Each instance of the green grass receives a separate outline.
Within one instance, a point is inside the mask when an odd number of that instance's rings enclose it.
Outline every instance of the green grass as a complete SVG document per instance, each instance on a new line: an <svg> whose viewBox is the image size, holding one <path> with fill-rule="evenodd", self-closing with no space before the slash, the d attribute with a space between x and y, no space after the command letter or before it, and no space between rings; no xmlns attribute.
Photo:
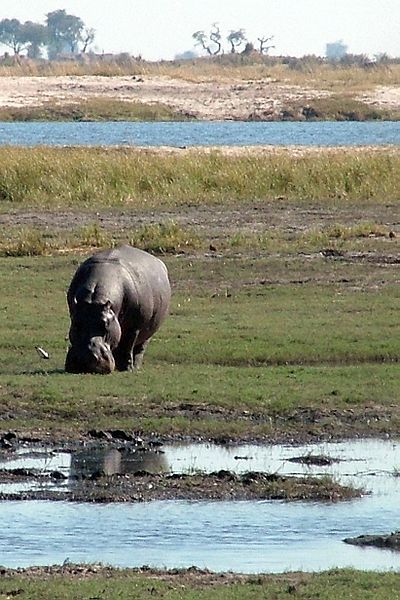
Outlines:
<svg viewBox="0 0 400 600"><path fill-rule="evenodd" d="M186 206L243 203L277 199L299 203L313 202L317 204L377 202L398 202L400 198L400 155L396 150L382 151L361 150L356 152L332 150L290 154L286 150L263 154L257 151L235 155L227 155L217 150L210 153L199 151L160 153L151 150L143 151L130 148L4 148L0 149L0 206L16 208L41 207L49 208L72 207L96 210L108 207L156 209Z"/></svg>
<svg viewBox="0 0 400 600"><path fill-rule="evenodd" d="M229 435L238 437L273 435L279 419L300 409L326 411L360 411L360 428L373 434L398 430L400 418L395 409L400 391L396 363L400 358L400 342L395 334L399 307L398 287L390 284L390 277L396 278L396 268L388 269L387 284L379 288L350 289L345 283L263 284L259 276L269 268L272 273L275 259L219 259L210 270L210 262L177 256L167 259L174 290L171 314L148 348L143 370L137 374L117 373L107 377L92 375L71 375L63 372L69 323L64 292L81 257L10 257L0 259L0 273L3 284L0 329L0 411L8 427L27 429L39 427L79 434L93 427L120 427L151 432L214 436ZM322 257L312 268L341 275L359 271L354 265L327 264ZM370 423L364 422L363 410L375 408L393 416L389 424L385 416ZM282 419L280 429L293 432L302 424ZM35 345L43 346L50 354L50 361L44 361L36 354ZM248 419L246 411L256 416L255 420ZM314 428L316 433L324 423L317 423Z"/></svg>
<svg viewBox="0 0 400 600"><path fill-rule="evenodd" d="M31 227L10 227L0 233L0 255L10 257L33 256L44 256L72 250L92 248L114 247L124 242L149 252L161 254L182 252L199 248L206 248L206 240L201 238L194 228L181 226L172 220L168 219L159 223L148 223L123 231L119 228L105 229L96 220L86 225L62 231L56 228L52 231Z"/></svg>
<svg viewBox="0 0 400 600"><path fill-rule="evenodd" d="M299 104L291 106L289 103L286 110L291 111L292 116L295 120L300 117L310 121L364 121L387 120L400 120L400 111L396 109L390 109L373 106L365 102L353 98L347 94L333 94L335 95L325 97L315 98L311 100L304 106L304 101ZM290 118L290 111L288 116Z"/></svg>
<svg viewBox="0 0 400 600"><path fill-rule="evenodd" d="M148 574L125 570L106 569L104 574L101 569L94 568L86 574L73 576L67 573L54 573L55 569L50 570L50 574L19 574L8 575L0 580L0 594L9 597L17 596L23 600L71 600L77 598L99 598L106 600L149 600L155 597L161 597L167 600L245 600L266 599L287 600L297 597L306 600L346 600L350 597L354 600L395 600L399 598L400 575L396 573L371 573L346 569L338 569L314 574L288 573L280 575L264 575L246 576L201 574L187 572L155 573Z"/></svg>
<svg viewBox="0 0 400 600"><path fill-rule="evenodd" d="M98 97L93 97L74 103L47 102L36 106L14 107L0 107L0 121L116 121L179 121L186 120L186 117L164 105L158 103L150 104Z"/></svg>
<svg viewBox="0 0 400 600"><path fill-rule="evenodd" d="M397 253L396 205L400 188L400 156L396 150L253 153L238 155L189 151L165 153L127 149L75 148L41 149L0 148L0 184L4 211L22 209L48 207L54 211L54 227L48 218L45 227L4 227L0 235L0 273L2 284L0 335L0 412L7 427L56 429L75 436L93 427L115 427L167 434L271 438L279 432L293 436L300 430L316 436L328 432L335 435L399 433L400 425L398 367L400 343L396 335L399 307ZM69 322L64 294L83 253L125 242L165 255L173 285L173 302L170 316L149 347L142 372L136 374L116 373L109 377L68 375L63 372ZM332 248L347 253L341 260L327 259L319 251ZM35 344L50 352L50 361L42 361L36 353ZM67 215L67 205L80 211Z"/></svg>

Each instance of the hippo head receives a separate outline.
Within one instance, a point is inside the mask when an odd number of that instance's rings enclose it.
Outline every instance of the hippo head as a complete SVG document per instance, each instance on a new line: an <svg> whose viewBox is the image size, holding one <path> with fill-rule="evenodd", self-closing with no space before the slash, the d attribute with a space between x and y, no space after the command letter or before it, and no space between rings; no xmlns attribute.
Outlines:
<svg viewBox="0 0 400 600"><path fill-rule="evenodd" d="M115 368L115 363L112 351L119 343L121 336L121 327L109 301L102 303L92 303L84 301L75 302L71 314L71 325L69 336L71 345L66 356L65 371L72 373L93 373L110 374Z"/></svg>

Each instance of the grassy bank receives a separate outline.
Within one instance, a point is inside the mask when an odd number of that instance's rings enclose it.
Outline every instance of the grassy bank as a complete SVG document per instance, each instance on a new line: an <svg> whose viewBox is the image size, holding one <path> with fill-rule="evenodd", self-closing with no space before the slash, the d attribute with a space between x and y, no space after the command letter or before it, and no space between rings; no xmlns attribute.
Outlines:
<svg viewBox="0 0 400 600"><path fill-rule="evenodd" d="M321 600L344 600L350 597L355 600L397 600L400 581L399 573L370 573L345 569L312 574L290 573L279 575L256 575L252 576L228 574L214 574L193 569L162 572L147 570L143 572L131 570L114 570L110 568L70 566L65 568L31 569L17 573L7 572L0 581L0 594L6 597L18 596L22 600L68 600L74 598L101 598L105 600L124 599L150 600L155 597L162 597L168 600L206 600L219 599L253 600L255 598L277 598L284 600L298 596L305 600L317 598Z"/></svg>
<svg viewBox="0 0 400 600"><path fill-rule="evenodd" d="M6 122L65 121L83 122L102 121L184 121L196 118L181 110L175 110L165 105L158 103L147 104L139 101L131 101L92 96L75 102L46 100L45 102L24 106L0 106L0 121ZM241 118L246 120L289 121L398 121L400 117L400 110L393 108L381 108L351 97L349 94L336 95L300 101L284 101L278 111L261 114L257 112Z"/></svg>
<svg viewBox="0 0 400 600"><path fill-rule="evenodd" d="M114 99L98 97L93 97L86 99L82 99L78 102L73 103L49 102L33 106L19 107L0 107L0 121L10 122L43 121L144 121L179 121L186 120L185 116L162 104L147 104L139 102L128 102Z"/></svg>
<svg viewBox="0 0 400 600"><path fill-rule="evenodd" d="M290 151L284 150L235 152L184 150L166 153L128 148L32 148L2 147L0 151L0 202L4 208L37 207L56 209L62 207L77 207L95 210L108 207L126 207L138 209L162 209L195 204L201 206L276 199L299 203L361 203L367 201L397 203L400 197L400 153L395 150L332 150Z"/></svg>

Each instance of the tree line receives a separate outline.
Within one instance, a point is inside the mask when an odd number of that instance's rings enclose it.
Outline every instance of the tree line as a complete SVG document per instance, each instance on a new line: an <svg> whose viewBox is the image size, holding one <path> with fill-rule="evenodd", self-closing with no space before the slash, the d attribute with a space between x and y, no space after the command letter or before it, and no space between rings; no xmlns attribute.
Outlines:
<svg viewBox="0 0 400 600"><path fill-rule="evenodd" d="M81 18L66 13L64 9L47 13L44 25L39 23L28 21L22 23L17 19L0 19L0 43L10 48L17 56L26 51L28 58L37 59L41 57L42 51L46 48L48 59L54 60L64 53L84 53L95 38L95 31L85 25Z"/></svg>
<svg viewBox="0 0 400 600"><path fill-rule="evenodd" d="M235 30L231 30L227 36L223 38L219 25L215 22L207 34L204 30L195 31L191 36L195 41L195 45L199 46L206 51L209 56L224 53L223 44L225 40L228 42L229 52L232 54L241 51L246 54L256 51L263 55L267 54L269 50L275 47L271 43L274 36L263 36L257 38L258 44L256 45L247 39L245 30L242 28Z"/></svg>

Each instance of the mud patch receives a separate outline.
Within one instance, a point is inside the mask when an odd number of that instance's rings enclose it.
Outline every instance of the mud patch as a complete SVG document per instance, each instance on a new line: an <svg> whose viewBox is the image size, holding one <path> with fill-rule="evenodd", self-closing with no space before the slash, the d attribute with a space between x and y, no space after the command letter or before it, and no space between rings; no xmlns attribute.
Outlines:
<svg viewBox="0 0 400 600"><path fill-rule="evenodd" d="M100 471L87 477L71 481L68 490L56 491L49 489L37 490L15 493L0 493L0 500L41 500L108 503L113 502L140 502L157 500L289 500L338 501L362 496L361 491L353 488L336 483L330 478L304 477L291 477L251 471L238 475L229 471L223 470L209 474L152 474L141 471L131 474L107 476ZM32 478L32 473L27 473L26 477ZM18 480L24 479L24 475L20 474ZM3 473L0 474L1 483Z"/></svg>
<svg viewBox="0 0 400 600"><path fill-rule="evenodd" d="M289 458L288 460L289 462L298 463L311 466L311 465L316 466L329 466L333 464L340 459L335 459L331 457L322 455L316 455L308 454L308 455Z"/></svg>

